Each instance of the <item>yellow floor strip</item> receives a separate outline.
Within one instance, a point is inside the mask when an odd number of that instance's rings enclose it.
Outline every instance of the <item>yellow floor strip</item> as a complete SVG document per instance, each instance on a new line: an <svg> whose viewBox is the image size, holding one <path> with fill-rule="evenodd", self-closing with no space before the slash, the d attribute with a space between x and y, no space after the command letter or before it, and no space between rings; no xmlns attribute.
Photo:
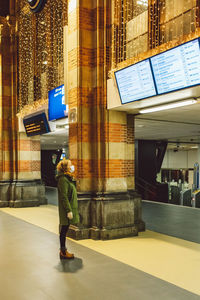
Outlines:
<svg viewBox="0 0 200 300"><path fill-rule="evenodd" d="M43 206L35 207L15 208L1 208L0 210L13 216L21 219L25 221L47 230L54 233L58 234L59 227L58 226L59 222L58 213L58 209L56 206L50 205L41 205Z"/></svg>
<svg viewBox="0 0 200 300"><path fill-rule="evenodd" d="M159 278L176 285L189 291L200 295L199 274L200 276L200 245L195 243L190 242L153 232L147 230L146 232L140 233L138 237L133 237L114 240L104 241L84 240L75 242L131 266ZM57 207L49 205L32 208L22 208L18 209L4 208L0 209L2 211L52 232L58 234L58 218Z"/></svg>

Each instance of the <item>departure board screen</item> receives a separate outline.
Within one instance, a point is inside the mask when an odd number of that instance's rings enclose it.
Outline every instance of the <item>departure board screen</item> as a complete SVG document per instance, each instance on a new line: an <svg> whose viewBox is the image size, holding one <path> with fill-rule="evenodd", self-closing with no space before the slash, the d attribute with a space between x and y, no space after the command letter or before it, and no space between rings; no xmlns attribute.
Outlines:
<svg viewBox="0 0 200 300"><path fill-rule="evenodd" d="M186 43L175 48L169 50L165 52L150 58L155 81L158 94L161 94L200 84L200 50L199 39L194 40Z"/></svg>
<svg viewBox="0 0 200 300"><path fill-rule="evenodd" d="M122 104L123 104L150 97L156 95L156 91L149 60L150 59L145 60L115 72L115 75L116 81Z"/></svg>
<svg viewBox="0 0 200 300"><path fill-rule="evenodd" d="M26 133L28 137L31 136L44 134L50 132L50 130L48 122L46 116L46 115L44 112L37 115L31 117L25 118L23 120L24 125L26 132Z"/></svg>
<svg viewBox="0 0 200 300"><path fill-rule="evenodd" d="M65 96L64 89L64 85L62 85L48 92L49 114L49 120L55 120L66 117L68 115L68 111L67 106L65 103Z"/></svg>

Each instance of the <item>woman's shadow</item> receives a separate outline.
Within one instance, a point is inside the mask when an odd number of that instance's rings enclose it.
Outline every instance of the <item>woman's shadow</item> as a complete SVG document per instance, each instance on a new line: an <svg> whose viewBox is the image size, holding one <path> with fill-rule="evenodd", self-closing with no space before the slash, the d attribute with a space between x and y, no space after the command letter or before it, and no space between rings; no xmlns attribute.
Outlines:
<svg viewBox="0 0 200 300"><path fill-rule="evenodd" d="M82 259L76 257L73 259L64 259L60 260L59 264L55 267L59 272L70 273L74 273L83 268L83 264Z"/></svg>

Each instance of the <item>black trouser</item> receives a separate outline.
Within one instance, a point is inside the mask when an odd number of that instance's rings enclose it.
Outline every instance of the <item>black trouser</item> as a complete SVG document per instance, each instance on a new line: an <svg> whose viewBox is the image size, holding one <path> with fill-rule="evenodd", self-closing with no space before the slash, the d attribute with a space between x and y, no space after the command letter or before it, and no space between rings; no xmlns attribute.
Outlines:
<svg viewBox="0 0 200 300"><path fill-rule="evenodd" d="M66 248L66 235L69 228L69 225L61 225L60 232L60 248L61 250L65 250Z"/></svg>

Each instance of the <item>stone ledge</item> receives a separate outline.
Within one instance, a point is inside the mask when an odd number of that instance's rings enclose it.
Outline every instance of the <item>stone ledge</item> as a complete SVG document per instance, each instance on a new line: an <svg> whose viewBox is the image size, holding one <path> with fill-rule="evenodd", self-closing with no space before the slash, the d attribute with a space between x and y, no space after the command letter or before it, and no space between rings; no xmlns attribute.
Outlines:
<svg viewBox="0 0 200 300"><path fill-rule="evenodd" d="M9 201L4 201L0 200L0 208L4 207L8 207L9 205Z"/></svg>
<svg viewBox="0 0 200 300"><path fill-rule="evenodd" d="M107 240L112 239L127 237L133 236L137 236L138 234L138 228L135 226L130 226L132 227L128 227L113 229L100 229L100 230L93 228L90 229L90 238L95 239Z"/></svg>
<svg viewBox="0 0 200 300"><path fill-rule="evenodd" d="M11 181L0 181L0 207L15 207L17 208L22 207L26 207L37 206L41 204L47 204L47 200L45 196L45 187L42 183L41 180L13 180Z"/></svg>
<svg viewBox="0 0 200 300"><path fill-rule="evenodd" d="M67 235L69 237L76 240L89 239L90 237L90 232L89 228L85 228L83 230L83 228L81 229L75 226L71 225L70 225Z"/></svg>
<svg viewBox="0 0 200 300"><path fill-rule="evenodd" d="M137 226L126 227L122 228L112 229L102 229L94 228L82 229L72 225L71 224L67 235L67 236L76 240L86 239L101 240L105 240L121 238L125 237L136 236L138 235L138 230Z"/></svg>
<svg viewBox="0 0 200 300"><path fill-rule="evenodd" d="M9 207L17 208L26 207L33 207L38 206L40 205L40 201L37 199L32 199L30 200L10 200L9 203Z"/></svg>

